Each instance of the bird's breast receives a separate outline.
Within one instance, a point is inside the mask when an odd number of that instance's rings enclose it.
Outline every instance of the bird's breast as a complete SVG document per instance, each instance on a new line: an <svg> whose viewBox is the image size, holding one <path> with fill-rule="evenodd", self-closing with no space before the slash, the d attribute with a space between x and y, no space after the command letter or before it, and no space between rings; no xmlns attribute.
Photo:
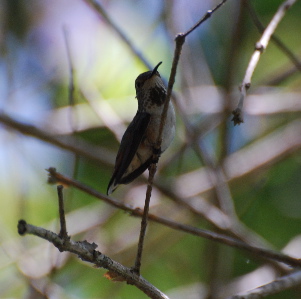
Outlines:
<svg viewBox="0 0 301 299"><path fill-rule="evenodd" d="M175 133L175 114L174 109L172 103L170 103L169 106L162 134L162 139L161 150L162 152L166 150L172 141L174 137ZM159 135L160 127L162 116L164 105L160 106L160 111L158 111L158 106L156 112L151 113L151 117L150 122L146 131L146 137L144 142L149 145L153 147L154 147L157 141Z"/></svg>

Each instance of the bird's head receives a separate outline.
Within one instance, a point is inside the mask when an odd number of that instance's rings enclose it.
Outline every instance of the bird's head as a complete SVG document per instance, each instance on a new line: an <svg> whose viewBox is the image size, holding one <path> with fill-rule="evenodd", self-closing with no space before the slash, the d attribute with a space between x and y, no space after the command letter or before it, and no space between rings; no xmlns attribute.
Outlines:
<svg viewBox="0 0 301 299"><path fill-rule="evenodd" d="M163 63L161 61L152 71L148 71L141 74L136 78L135 83L136 93L136 97L138 101L139 110L146 108L145 105L156 105L161 106L163 103L166 96L166 89L158 71L157 72L158 67Z"/></svg>

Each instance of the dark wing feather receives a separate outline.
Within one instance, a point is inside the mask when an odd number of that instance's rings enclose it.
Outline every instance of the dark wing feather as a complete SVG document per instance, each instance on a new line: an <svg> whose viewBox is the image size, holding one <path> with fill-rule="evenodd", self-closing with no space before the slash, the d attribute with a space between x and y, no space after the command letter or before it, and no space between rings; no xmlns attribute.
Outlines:
<svg viewBox="0 0 301 299"><path fill-rule="evenodd" d="M132 172L127 175L127 176L122 178L119 183L122 184L127 184L131 182L136 178L142 174L150 165L153 160L151 155L151 157L147 160L142 164L142 165Z"/></svg>
<svg viewBox="0 0 301 299"><path fill-rule="evenodd" d="M137 151L138 147L142 140L146 130L150 121L150 114L143 112L137 112L134 118L123 135L118 153L116 159L114 172L108 186L108 192L113 182L115 185L119 184L122 177L132 160L134 156Z"/></svg>

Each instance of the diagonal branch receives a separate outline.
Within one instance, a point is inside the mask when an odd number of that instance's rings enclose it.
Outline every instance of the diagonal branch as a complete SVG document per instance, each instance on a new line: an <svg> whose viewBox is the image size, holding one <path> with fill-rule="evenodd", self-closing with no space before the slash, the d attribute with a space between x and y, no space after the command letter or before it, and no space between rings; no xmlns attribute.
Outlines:
<svg viewBox="0 0 301 299"><path fill-rule="evenodd" d="M291 288L296 286L300 286L301 282L301 271L296 271L298 272L289 273L291 274L279 278L273 281L272 282L249 291L243 294L239 294L231 297L227 299L257 299L267 297L265 296L276 294L280 292Z"/></svg>
<svg viewBox="0 0 301 299"><path fill-rule="evenodd" d="M241 87L241 92L239 101L236 109L232 111L233 116L232 120L234 123L234 125L238 125L243 122L242 112L245 96L246 98L247 90L250 89L252 76L257 65L260 57L266 48L272 35L275 31L278 25L284 16L287 10L294 4L296 0L287 0L281 4L274 16L267 27L264 31L260 40L256 43L255 50L249 62Z"/></svg>
<svg viewBox="0 0 301 299"><path fill-rule="evenodd" d="M151 214L148 214L148 219L151 221L162 224L173 229L218 242L233 247L245 250L253 254L272 260L284 263L293 267L301 267L301 260L289 256L278 252L257 247L251 246L235 238L229 237L225 235L216 233L206 230L197 228L189 225L181 224L171 220ZM93 189L77 181L62 175L62 174L56 172L55 168L50 168L49 171L51 181L54 182L66 184L74 187L103 201L112 206L131 213L131 215L141 217L143 216L143 211L138 208L134 208L129 205L124 204L100 193Z"/></svg>
<svg viewBox="0 0 301 299"><path fill-rule="evenodd" d="M93 161L98 164L113 165L114 158L110 152L106 149L100 146L96 146L81 139L73 136L56 136L32 125L21 122L3 113L0 113L0 123L2 123L8 127L13 129L25 135L31 136L54 145L58 147L80 155Z"/></svg>
<svg viewBox="0 0 301 299"><path fill-rule="evenodd" d="M60 229L59 237L65 240L69 238L67 231L65 216L64 203L63 192L63 188L62 184L57 186L58 198L59 213L60 219L60 225L61 231Z"/></svg>
<svg viewBox="0 0 301 299"><path fill-rule="evenodd" d="M214 9L210 10L208 10L202 18L191 28L185 33L183 34L185 37L195 30L196 29L205 21L211 17L213 13L217 10L223 5L224 5L227 0L224 0L218 4Z"/></svg>
<svg viewBox="0 0 301 299"><path fill-rule="evenodd" d="M182 47L185 42L185 37L188 35L198 27L206 20L220 7L228 0L224 0L212 10L208 11L200 21L194 26L184 34L178 34L175 39L176 45L173 58L172 66L168 83L168 87L163 110L160 123L159 132L156 145L156 150L153 154L153 161L156 161L156 163L152 163L149 169L149 176L144 209L141 225L140 235L138 245L138 250L134 270L136 273L140 273L141 259L143 249L143 245L147 223L147 219L148 215L152 189L153 179L155 175L157 168L156 164L158 163L160 156L159 154L162 142L162 137L170 102L177 69L182 49Z"/></svg>
<svg viewBox="0 0 301 299"><path fill-rule="evenodd" d="M156 163L152 163L149 168L149 175L147 188L145 202L141 223L140 236L139 234L138 248L134 268L133 266L133 271L137 273L138 274L140 274L141 261L143 249L144 241L147 225L149 214L149 208L152 191L153 180L157 169L157 165Z"/></svg>
<svg viewBox="0 0 301 299"><path fill-rule="evenodd" d="M171 97L177 69L181 53L183 45L184 45L186 36L187 36L197 28L205 21L227 1L228 0L224 0L213 9L212 10L208 10L202 18L190 29L187 32L178 34L175 39L176 46L175 47L173 59L172 66L168 83L167 93L166 97L163 111L161 119L159 134L157 142L157 148L160 148L162 140L162 135L164 126Z"/></svg>
<svg viewBox="0 0 301 299"><path fill-rule="evenodd" d="M113 260L100 252L95 250L98 246L94 243L90 243L86 241L75 242L71 240L62 238L57 234L51 231L47 230L43 228L28 224L24 220L20 220L18 224L18 231L20 235L31 234L37 236L46 240L53 244L57 249L61 252L67 251L75 254L82 260L93 264L97 267L104 268L115 273L119 276L123 278L127 283L135 286L146 294L151 298L158 299L168 299L168 297L155 287L142 277L135 274L132 270Z"/></svg>
<svg viewBox="0 0 301 299"><path fill-rule="evenodd" d="M273 34L271 37L271 39L278 48L288 57L295 66L295 69L301 71L301 62L298 58L278 37ZM263 25L260 21L256 13L249 0L248 0L244 2L248 10L252 20L259 31L261 33L263 33L265 29Z"/></svg>
<svg viewBox="0 0 301 299"><path fill-rule="evenodd" d="M97 0L85 0L88 4L92 6L95 10L111 27L125 43L128 47L133 53L133 54L141 60L148 69L151 69L151 64L146 60L142 54L133 44L127 36L114 22L109 16L106 12L101 3Z"/></svg>

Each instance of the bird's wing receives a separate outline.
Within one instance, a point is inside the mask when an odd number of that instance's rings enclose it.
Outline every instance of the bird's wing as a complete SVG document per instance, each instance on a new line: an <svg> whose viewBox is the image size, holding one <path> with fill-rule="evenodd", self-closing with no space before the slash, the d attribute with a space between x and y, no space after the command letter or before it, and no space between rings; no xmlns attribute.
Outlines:
<svg viewBox="0 0 301 299"><path fill-rule="evenodd" d="M118 185L123 175L127 169L131 162L143 138L150 121L150 114L143 112L137 112L134 118L123 135L118 153L116 159L114 172L108 186L108 193L112 193L114 189L114 185Z"/></svg>

